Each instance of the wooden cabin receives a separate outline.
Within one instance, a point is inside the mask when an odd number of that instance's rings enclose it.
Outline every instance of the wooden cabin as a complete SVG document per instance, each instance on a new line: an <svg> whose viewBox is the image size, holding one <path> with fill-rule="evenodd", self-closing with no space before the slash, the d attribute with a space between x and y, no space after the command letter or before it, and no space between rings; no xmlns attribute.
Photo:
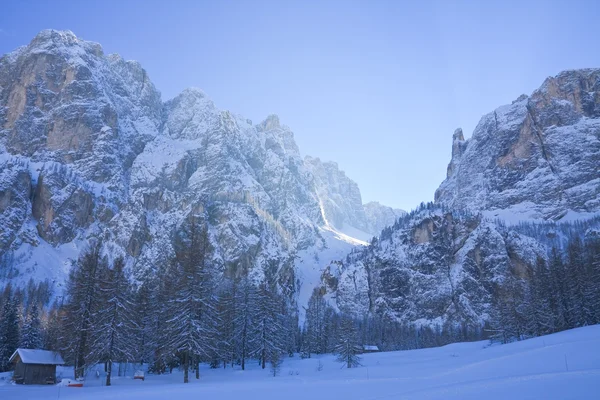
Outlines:
<svg viewBox="0 0 600 400"><path fill-rule="evenodd" d="M380 351L377 345L363 345L362 352L363 353L373 353L378 352Z"/></svg>
<svg viewBox="0 0 600 400"><path fill-rule="evenodd" d="M56 384L56 365L65 365L62 357L58 353L46 350L34 349L24 349L18 348L8 360L14 364L13 380L19 384Z"/></svg>

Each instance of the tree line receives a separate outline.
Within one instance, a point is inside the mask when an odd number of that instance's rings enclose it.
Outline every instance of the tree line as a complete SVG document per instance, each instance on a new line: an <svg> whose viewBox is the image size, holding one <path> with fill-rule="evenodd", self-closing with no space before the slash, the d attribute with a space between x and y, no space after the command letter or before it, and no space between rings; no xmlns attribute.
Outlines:
<svg viewBox="0 0 600 400"><path fill-rule="evenodd" d="M240 264L238 273L225 275L214 270L210 256L212 251L206 227L195 220L183 227L173 244L173 255L165 260L154 275L134 285L126 275L124 259L118 258L110 262L102 255L100 243L92 244L72 266L64 295L49 305L52 294L49 282L29 283L24 289L14 289L8 284L0 295L0 371L9 370L8 359L17 347L59 350L69 365L74 365L76 377L82 377L90 367L105 363L106 384L110 385L113 363L125 362L147 364L150 372L165 373L177 368L183 370L184 382L189 382L191 372L199 379L199 363L209 363L212 368L246 368L248 363L254 362L277 373L283 357L298 354L306 358L316 354L334 353L347 368L359 366L363 344L376 345L383 351L414 349L444 345L448 343L489 338L503 342L518 340L600 322L600 238L584 240L574 235L565 247L554 247L547 259L542 258L518 274L513 272L495 291L489 320L483 327L451 322L441 326L417 326L409 323L401 324L381 315L354 316L342 314L327 303L324 288L315 288L304 311L304 320L299 328L298 310L291 296L283 294L278 281L279 262L273 261L264 264L259 278L251 277L245 262Z"/></svg>
<svg viewBox="0 0 600 400"><path fill-rule="evenodd" d="M567 248L553 247L548 260L538 258L536 264L529 267L524 276L512 275L494 297L494 306L490 324L491 338L504 343L552 333L573 328L600 323L600 238L590 238L584 241L577 235L568 240Z"/></svg>

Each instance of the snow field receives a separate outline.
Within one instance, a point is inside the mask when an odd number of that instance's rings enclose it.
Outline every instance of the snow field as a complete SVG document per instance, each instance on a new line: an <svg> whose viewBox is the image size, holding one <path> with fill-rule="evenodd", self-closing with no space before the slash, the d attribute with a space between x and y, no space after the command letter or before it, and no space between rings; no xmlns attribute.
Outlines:
<svg viewBox="0 0 600 400"><path fill-rule="evenodd" d="M131 376L136 368L129 368L127 377L113 377L113 387L101 387L102 378L88 377L83 388L71 388L55 386L23 386L0 383L0 400L20 399L139 399L149 400L186 398L255 399L315 400L320 399L368 400L385 399L488 399L600 399L600 324L505 345L490 345L487 341L453 344L438 348L362 355L362 367L349 370L341 367L332 355L317 356L310 359L285 358L279 377L273 377L268 370L261 370L256 362L250 362L248 371L233 368L211 370L203 364L200 380L191 379L191 384L183 384L181 372L159 376L146 374L146 381L134 381ZM72 369L63 369L63 377L67 378Z"/></svg>

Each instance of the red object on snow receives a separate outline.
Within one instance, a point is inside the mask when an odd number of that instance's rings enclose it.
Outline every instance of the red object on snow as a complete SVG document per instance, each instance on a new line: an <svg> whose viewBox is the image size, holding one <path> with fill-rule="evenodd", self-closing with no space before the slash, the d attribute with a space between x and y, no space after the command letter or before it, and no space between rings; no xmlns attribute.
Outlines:
<svg viewBox="0 0 600 400"><path fill-rule="evenodd" d="M71 387L83 387L83 383L70 383L66 386Z"/></svg>

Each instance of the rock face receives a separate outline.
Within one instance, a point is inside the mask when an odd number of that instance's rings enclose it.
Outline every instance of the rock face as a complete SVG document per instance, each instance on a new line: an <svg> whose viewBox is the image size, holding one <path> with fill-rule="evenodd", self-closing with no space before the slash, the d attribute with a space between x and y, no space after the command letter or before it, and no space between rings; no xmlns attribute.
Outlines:
<svg viewBox="0 0 600 400"><path fill-rule="evenodd" d="M343 260L329 265L322 277L322 283L339 309L361 316L370 311L403 323L440 326L447 323L480 326L489 319L492 297L509 279L527 279L537 257L546 257L549 244L573 234L583 237L598 230L600 201L600 69L565 71L547 80L530 96L521 96L510 105L501 107L482 118L470 139L465 140L461 128L453 133L452 157L447 170L447 177L436 192L436 204L427 205L399 219L392 227L386 228L372 245L353 252ZM567 223L573 217L587 219L586 232L575 232L584 225L566 225L565 232L559 233L561 224L553 225L556 220ZM531 229L515 223L535 222ZM546 220L549 229L541 228Z"/></svg>
<svg viewBox="0 0 600 400"><path fill-rule="evenodd" d="M340 310L360 316L372 312L402 323L423 325L466 324L473 327L480 326L489 318L492 294L504 281L507 276L514 274L527 274L529 266L534 265L537 256L545 257L547 248L536 240L480 217L445 211L438 207L431 206L414 212L398 221L393 227L385 229L377 241L368 247L353 252L343 261L331 264L323 276L324 286L335 296L335 303Z"/></svg>
<svg viewBox="0 0 600 400"><path fill-rule="evenodd" d="M188 89L165 104L140 64L104 54L100 45L79 39L72 32L42 31L29 45L0 58L0 278L6 278L9 269L14 282L45 278L61 283L68 272L70 258L74 258L90 239L101 239L108 257L124 256L135 280L150 274L172 252L172 239L193 214L207 224L214 249L213 261L223 272L240 273L242 264L257 278L267 263L276 262L280 265L281 283L292 293L297 290L296 254L302 251L310 253L324 247L321 233L328 220L369 227L358 187L332 164L322 163L322 168L302 158L291 131L275 115L256 125L237 115L218 109L201 90ZM346 201L340 201L341 193L350 195ZM303 269L310 260L302 260Z"/></svg>
<svg viewBox="0 0 600 400"><path fill-rule="evenodd" d="M406 213L402 210L395 209L373 202L363 204L360 190L357 184L349 178L339 168L336 162L323 162L319 159L307 156L305 160L305 164L315 178L314 183L319 202L324 214L327 218L327 223L339 230L343 231L347 228L354 228L364 232L369 236L377 236L383 228L393 224L398 217Z"/></svg>
<svg viewBox="0 0 600 400"><path fill-rule="evenodd" d="M448 167L448 176L436 192L436 201L448 207L473 211L487 211L490 216L559 220L570 211L578 213L592 213L600 211L600 175L598 168L600 164L600 69L585 69L564 72L549 78L530 97L521 96L510 105L501 107L483 117L477 126L471 138L465 141L460 130L456 131L453 138L452 159Z"/></svg>
<svg viewBox="0 0 600 400"><path fill-rule="evenodd" d="M406 211L399 209L397 209L383 205L378 202L370 202L363 205L367 222L367 232L376 232L378 236L385 227L392 225L400 217L406 215Z"/></svg>

